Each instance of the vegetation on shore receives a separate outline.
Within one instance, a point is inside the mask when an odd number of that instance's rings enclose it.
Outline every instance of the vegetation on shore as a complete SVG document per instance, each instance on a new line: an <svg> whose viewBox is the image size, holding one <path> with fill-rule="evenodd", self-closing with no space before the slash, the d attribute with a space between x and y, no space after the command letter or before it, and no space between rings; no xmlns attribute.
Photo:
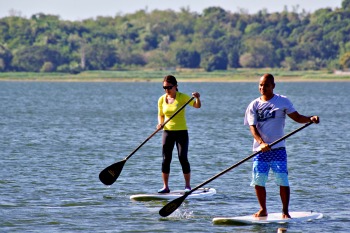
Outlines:
<svg viewBox="0 0 350 233"><path fill-rule="evenodd" d="M334 9L329 8L319 9L312 13L295 7L291 10L286 7L282 12L268 12L265 8L255 14L249 14L243 10L236 12L227 11L219 7L208 7L201 13L193 12L185 7L178 12L170 10L163 11L157 10L151 11L143 10L124 15L118 14L114 17L99 17L76 21L61 20L59 16L41 13L34 14L28 19L15 12L7 17L0 18L0 72L42 72L57 79L61 74L54 75L53 72L75 74L83 72L82 76L93 76L94 73L84 72L102 70L117 71L135 69L164 69L168 67L198 69L210 72L220 70L230 72L239 68L250 69L269 67L273 69L281 68L292 71L350 69L350 0L342 0L341 7ZM220 74L207 74L212 77Z"/></svg>
<svg viewBox="0 0 350 233"><path fill-rule="evenodd" d="M0 81L42 81L85 82L155 82L162 81L163 77L168 74L175 75L180 80L190 82L230 82L239 81L243 82L256 81L263 73L270 73L274 75L278 81L286 81L290 82L295 81L350 81L350 72L342 75L331 73L327 71L287 71L279 69L236 69L232 70L207 72L203 70L183 70L145 70L123 71L86 71L78 74L60 73L56 72L50 73L22 72L0 72Z"/></svg>

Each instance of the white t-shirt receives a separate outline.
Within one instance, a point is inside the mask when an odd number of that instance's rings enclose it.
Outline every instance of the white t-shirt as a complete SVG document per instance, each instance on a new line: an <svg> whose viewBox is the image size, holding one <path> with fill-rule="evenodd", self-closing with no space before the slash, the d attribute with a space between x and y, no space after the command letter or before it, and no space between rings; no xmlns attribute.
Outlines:
<svg viewBox="0 0 350 233"><path fill-rule="evenodd" d="M265 143L269 144L275 141L284 136L284 130L286 114L292 113L296 111L291 102L287 97L278 94L274 94L273 98L267 101L262 101L260 97L252 101L248 106L246 110L244 121L244 125L256 125L257 129ZM254 139L253 147L253 151L258 151L260 147L259 143ZM283 140L272 147L272 148L285 147L285 141Z"/></svg>

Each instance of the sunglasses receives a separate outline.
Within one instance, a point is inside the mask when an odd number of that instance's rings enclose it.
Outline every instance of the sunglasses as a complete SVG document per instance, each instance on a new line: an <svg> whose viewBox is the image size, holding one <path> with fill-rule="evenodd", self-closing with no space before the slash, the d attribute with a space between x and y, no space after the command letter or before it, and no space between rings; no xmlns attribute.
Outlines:
<svg viewBox="0 0 350 233"><path fill-rule="evenodd" d="M163 86L164 91L165 90L169 90L173 88L175 86Z"/></svg>

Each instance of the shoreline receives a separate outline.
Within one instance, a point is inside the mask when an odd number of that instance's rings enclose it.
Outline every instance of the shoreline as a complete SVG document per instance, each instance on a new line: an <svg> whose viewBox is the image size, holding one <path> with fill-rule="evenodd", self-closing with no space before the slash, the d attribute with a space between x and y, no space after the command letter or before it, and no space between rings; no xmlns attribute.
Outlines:
<svg viewBox="0 0 350 233"><path fill-rule="evenodd" d="M6 78L0 78L0 82L73 82L71 83L78 82L92 82L90 83L107 82L133 83L141 82L145 83L162 82L163 79L145 79L141 78L130 79L122 78L124 79L112 78L92 78L87 79L75 78L76 79L68 78L61 78L57 79L47 78L24 78L22 79L18 78L14 79ZM182 82L197 83L199 82L204 83L222 83L245 82L258 82L260 77L254 78L240 79L218 78L214 79L198 78L182 78L177 78L178 82ZM350 82L349 78L300 78L291 78L279 77L281 78L275 76L275 82Z"/></svg>
<svg viewBox="0 0 350 233"><path fill-rule="evenodd" d="M46 73L24 72L0 72L0 82L162 82L164 76L170 74L175 76L179 82L231 82L257 82L263 74L270 73L274 75L276 82L350 82L350 74L343 74L329 73L329 71L287 71L275 69L239 69L235 70L206 72L199 70L144 70L122 71L85 71L78 74L58 73Z"/></svg>

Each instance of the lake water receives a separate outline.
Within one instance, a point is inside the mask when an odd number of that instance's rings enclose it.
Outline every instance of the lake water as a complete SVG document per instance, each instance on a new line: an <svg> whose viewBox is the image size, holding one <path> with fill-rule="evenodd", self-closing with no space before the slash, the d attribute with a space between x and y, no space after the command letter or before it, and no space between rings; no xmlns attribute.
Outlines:
<svg viewBox="0 0 350 233"><path fill-rule="evenodd" d="M350 113L349 100L350 82L290 83L278 83L274 92L288 96L300 113L307 115L316 114L321 117L321 123L306 128L287 139L291 193L290 211L315 211L324 213L324 218L316 221L283 225L276 224L260 226L218 226L211 223L213 217L246 215L254 213L258 208L253 187L249 186L251 175L251 161L246 162L205 186L214 188L218 191L214 198L203 200L187 200L173 214L166 218L159 217L158 211L168 202L164 201L144 202L133 202L128 197L133 194L155 192L162 187L161 174L161 133L156 134L127 161L117 181L109 187L103 185L98 178L99 172L109 165L125 158L150 135L156 130L157 118L157 99L163 92L161 83L104 83L0 82L0 225L0 232L209 232L276 232L279 227L286 227L289 232L348 232L350 225L349 211L350 185L350 160L349 151ZM195 90L201 93L202 109L186 108L190 139L189 158L192 169L192 187L196 186L251 154L252 138L247 126L243 125L244 112L250 101L259 96L258 83L179 83L179 90L189 94ZM277 188L272 178L267 185L269 212L280 212L281 205ZM174 154L171 170L170 189L184 189L184 183L178 159ZM287 119L285 134L302 126Z"/></svg>

